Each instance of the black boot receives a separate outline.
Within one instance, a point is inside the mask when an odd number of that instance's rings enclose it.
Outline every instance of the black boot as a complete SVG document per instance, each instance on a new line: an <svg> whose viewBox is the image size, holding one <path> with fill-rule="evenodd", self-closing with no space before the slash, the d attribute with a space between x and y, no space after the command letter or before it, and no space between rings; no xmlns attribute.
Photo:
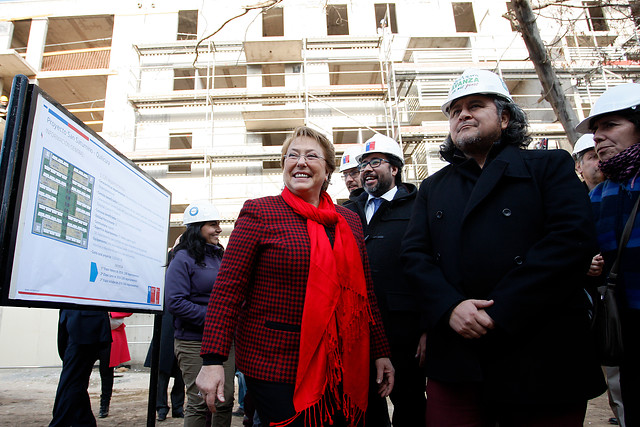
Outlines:
<svg viewBox="0 0 640 427"><path fill-rule="evenodd" d="M106 397L103 395L101 395L100 405L99 418L105 418L107 417L109 413L110 397Z"/></svg>

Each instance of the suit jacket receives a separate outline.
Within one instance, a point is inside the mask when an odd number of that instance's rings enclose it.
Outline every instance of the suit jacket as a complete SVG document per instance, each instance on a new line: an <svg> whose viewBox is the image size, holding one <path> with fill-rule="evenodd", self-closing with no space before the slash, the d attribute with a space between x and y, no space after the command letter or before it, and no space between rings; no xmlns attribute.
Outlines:
<svg viewBox="0 0 640 427"><path fill-rule="evenodd" d="M299 349L300 331L309 269L310 245L305 219L294 212L285 202L281 196L272 196L248 201L244 204L230 238L211 296L206 318L201 355L227 356L236 329L236 366L247 376L262 380L276 382L295 383ZM388 357L389 351L374 293L359 219L354 213L337 205L336 211L346 219L353 232L361 254L374 323L371 327L371 358ZM328 232L332 237L336 230L329 226Z"/></svg>
<svg viewBox="0 0 640 427"><path fill-rule="evenodd" d="M68 344L71 343L83 345L109 344L112 340L109 317L107 311L98 311L61 309L59 315L58 338L58 349L60 357L64 360L64 353Z"/></svg>
<svg viewBox="0 0 640 427"><path fill-rule="evenodd" d="M383 200L380 206L371 219L370 224L366 222L365 208L369 195L365 192L349 198L353 203L344 206L358 214L361 220L364 232L367 254L369 258L375 292L389 338L392 342L392 334L404 339L409 337L413 339L421 333L418 317L420 312L416 290L403 275L403 268L400 257L401 245L410 217L417 190L413 184L402 184L391 201ZM399 316L400 322L391 314L403 312L404 316ZM389 324L391 319L400 324Z"/></svg>
<svg viewBox="0 0 640 427"><path fill-rule="evenodd" d="M403 244L404 272L421 288L427 331L427 377L448 382L481 382L488 400L507 403L560 403L582 402L604 391L602 375L590 345L587 306L583 286L591 258L596 253L594 225L590 215L589 202L574 171L573 161L565 151L522 150L510 145L505 147L495 146L483 170L473 161L457 156L448 159L452 164L422 182ZM451 311L465 299L494 300L494 305L485 310L498 326L485 336L476 340L461 338L448 324ZM563 374L554 377L555 370Z"/></svg>

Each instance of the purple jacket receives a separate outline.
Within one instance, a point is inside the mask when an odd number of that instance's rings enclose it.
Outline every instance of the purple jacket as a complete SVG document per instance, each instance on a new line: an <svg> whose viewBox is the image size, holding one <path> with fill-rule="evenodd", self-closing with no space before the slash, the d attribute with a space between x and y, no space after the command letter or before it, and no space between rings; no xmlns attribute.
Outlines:
<svg viewBox="0 0 640 427"><path fill-rule="evenodd" d="M207 307L212 289L218 273L222 256L222 249L207 243L205 250L204 266L196 264L194 259L188 254L187 250L179 250L167 268L165 286L165 301L168 309L174 317L175 338L183 340L196 341L201 341L203 332Z"/></svg>

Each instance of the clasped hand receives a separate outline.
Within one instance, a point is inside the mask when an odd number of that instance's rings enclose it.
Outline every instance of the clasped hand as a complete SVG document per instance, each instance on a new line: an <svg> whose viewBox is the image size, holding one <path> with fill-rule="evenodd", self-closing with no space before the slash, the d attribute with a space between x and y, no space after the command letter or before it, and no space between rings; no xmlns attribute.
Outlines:
<svg viewBox="0 0 640 427"><path fill-rule="evenodd" d="M485 335L490 330L495 328L494 320L486 313L485 309L495 304L493 300L482 300L470 299L462 302L455 307L451 314L449 321L450 327L458 334L465 338L479 338Z"/></svg>

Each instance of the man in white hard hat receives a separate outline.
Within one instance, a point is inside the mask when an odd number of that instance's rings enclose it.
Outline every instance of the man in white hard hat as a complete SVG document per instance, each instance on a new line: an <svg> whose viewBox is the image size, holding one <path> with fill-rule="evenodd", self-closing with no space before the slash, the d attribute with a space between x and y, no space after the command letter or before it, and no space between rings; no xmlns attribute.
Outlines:
<svg viewBox="0 0 640 427"><path fill-rule="evenodd" d="M346 148L341 158L339 171L342 175L346 186L351 198L351 195L359 194L363 191L356 191L362 188L362 185L359 176L357 157L362 150L361 146Z"/></svg>
<svg viewBox="0 0 640 427"><path fill-rule="evenodd" d="M603 375L591 345L583 285L593 254L597 253L588 199L574 170L574 162L564 150L525 150L530 139L526 114L515 104L502 78L486 70L467 70L454 83L441 110L449 120L450 133L441 147L441 156L450 164L421 183L402 247L405 275L420 289L427 336L426 360L428 405L426 411L427 425L522 425L523 421L532 426L582 426L588 399L598 396L605 390ZM561 381L553 374L561 368Z"/></svg>
<svg viewBox="0 0 640 427"><path fill-rule="evenodd" d="M365 144L357 160L364 192L352 195L350 199L353 203L344 205L360 216L364 231L366 246L371 268L374 288L391 348L392 362L395 369L395 383L390 398L394 405L393 426L423 426L425 406L424 389L426 379L416 354L422 332L420 325L420 312L414 288L403 277L400 256L401 242L406 229L417 190L413 184L403 183L401 178L404 161L403 151L395 140L382 134L374 134ZM374 389L369 392L369 406L366 416L366 425L370 427L385 427L389 423L386 402L378 397L375 389L377 385L372 381Z"/></svg>
<svg viewBox="0 0 640 427"><path fill-rule="evenodd" d="M604 176L599 168L599 159L595 150L595 143L593 138L593 134L585 134L579 138L574 147L572 155L575 161L575 169L583 179L585 184L589 191L593 190L600 182L604 181Z"/></svg>

